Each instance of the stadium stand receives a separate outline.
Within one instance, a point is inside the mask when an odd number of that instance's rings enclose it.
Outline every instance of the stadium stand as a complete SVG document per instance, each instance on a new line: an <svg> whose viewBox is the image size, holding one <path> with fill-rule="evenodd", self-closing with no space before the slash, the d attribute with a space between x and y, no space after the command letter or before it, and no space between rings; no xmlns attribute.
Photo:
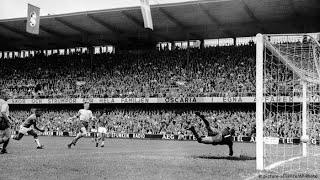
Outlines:
<svg viewBox="0 0 320 180"><path fill-rule="evenodd" d="M185 49L177 49L173 51L156 51L152 53L135 55L131 54L95 54L92 63L88 54L75 53L67 55L57 55L45 56L41 53L31 57L5 59L0 82L2 88L10 89L11 95L15 99L28 98L81 98L140 97L218 97L239 96L246 97L255 95L255 62L254 58L255 48L253 43L249 45L210 47L204 49L190 48L190 61L187 67ZM194 110L188 110L184 108L185 113L176 116L175 111L149 110L151 111L126 109L108 111L111 123L108 127L108 132L166 134L186 134L191 132L186 131L187 126L185 118L191 117ZM236 136L255 136L254 127L255 115L254 111L231 110L228 108L221 111L211 110L203 112L211 120L216 119L221 123L220 128L231 126L236 128ZM265 123L274 124L272 128L267 130L268 135L280 131L276 136L288 138L295 138L300 136L299 125L301 118L301 114L290 114L284 113L280 116L284 119L281 124L275 124L271 112L270 117ZM77 132L76 124L72 123L68 119L75 111L48 110L44 115L42 125L50 123L47 131ZM27 117L28 111L12 111L17 122L13 124L13 130L18 130L20 122ZM204 124L200 123L199 128L200 134L205 134ZM270 87L275 86L274 82ZM27 61L28 66L24 66ZM315 137L316 132L312 132ZM315 114L310 117L318 116Z"/></svg>
<svg viewBox="0 0 320 180"><path fill-rule="evenodd" d="M10 89L12 97L17 99L26 98L77 98L100 97L185 97L189 96L198 97L252 96L255 90L254 83L255 62L254 57L255 47L250 44L245 46L235 46L213 47L202 49L191 49L189 66L187 66L186 57L186 50L164 51L157 51L151 54L139 55L126 54L122 55L106 54L97 54L91 63L89 55L85 54L58 55L46 56L39 54L29 58L21 58L5 59L3 69L0 73L0 87ZM24 66L27 61L28 66Z"/></svg>

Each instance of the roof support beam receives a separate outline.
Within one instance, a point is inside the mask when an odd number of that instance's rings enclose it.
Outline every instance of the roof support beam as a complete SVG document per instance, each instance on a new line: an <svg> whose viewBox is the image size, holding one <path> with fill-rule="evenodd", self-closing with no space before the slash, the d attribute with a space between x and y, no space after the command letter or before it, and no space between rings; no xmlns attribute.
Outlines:
<svg viewBox="0 0 320 180"><path fill-rule="evenodd" d="M256 25L261 32L262 33L267 33L268 31L264 28L261 26L261 23L251 10L244 0L240 0L240 2L242 6L248 15L256 24Z"/></svg>
<svg viewBox="0 0 320 180"><path fill-rule="evenodd" d="M201 35L194 33L187 32L188 27L183 24L183 23L179 21L172 15L168 12L162 8L160 8L162 7L158 8L160 12L162 12L167 18L178 26L180 30L187 33L188 36L188 34L190 35L197 39L203 39L203 37Z"/></svg>
<svg viewBox="0 0 320 180"><path fill-rule="evenodd" d="M88 36L95 33L92 33L82 28L72 24L66 21L59 18L54 18L55 20L68 27L74 30L79 32L81 34L81 38L80 36L82 44L88 44Z"/></svg>
<svg viewBox="0 0 320 180"><path fill-rule="evenodd" d="M82 28L72 24L66 21L61 19L62 18L54 18L55 20L68 27L76 31L77 31L82 34L90 34L90 32L89 32L86 30L85 30Z"/></svg>
<svg viewBox="0 0 320 180"><path fill-rule="evenodd" d="M214 16L210 14L209 10L204 7L203 4L199 4L199 8L200 8L203 13L204 11L204 13L211 21L212 22L217 25L220 26L221 24Z"/></svg>
<svg viewBox="0 0 320 180"><path fill-rule="evenodd" d="M162 12L167 18L178 26L179 26L180 29L184 29L187 27L182 23L180 22L168 12L162 8L158 8L160 12Z"/></svg>
<svg viewBox="0 0 320 180"><path fill-rule="evenodd" d="M138 19L135 17L124 11L121 11L121 13L125 16L140 28L144 29L144 25L143 22L142 22Z"/></svg>
<svg viewBox="0 0 320 180"><path fill-rule="evenodd" d="M123 34L124 32L109 24L94 16L90 14L88 14L87 17L88 17L97 23L103 26L107 29L118 35Z"/></svg>
<svg viewBox="0 0 320 180"><path fill-rule="evenodd" d="M211 14L210 13L208 9L203 6L203 4L199 4L199 7L204 13L211 21L213 23L217 25L218 27L217 29L221 30L223 33L230 37L236 37L235 34L230 31L229 31L222 29L222 24Z"/></svg>
<svg viewBox="0 0 320 180"><path fill-rule="evenodd" d="M46 32L47 33L57 37L62 38L66 37L66 36L58 32L51 30L40 25L40 28L41 30Z"/></svg>

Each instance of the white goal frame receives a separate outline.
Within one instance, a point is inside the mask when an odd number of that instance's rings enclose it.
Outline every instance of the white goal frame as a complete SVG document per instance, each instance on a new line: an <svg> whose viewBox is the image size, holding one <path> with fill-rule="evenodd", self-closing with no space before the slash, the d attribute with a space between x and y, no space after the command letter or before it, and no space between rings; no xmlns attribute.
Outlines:
<svg viewBox="0 0 320 180"><path fill-rule="evenodd" d="M267 41L265 36L260 33L256 35L256 170L265 170L266 168L264 165L264 139L263 135L264 117L264 107L263 84L264 69L263 68L264 58L264 54L265 46L267 46L269 50L279 57L281 55L271 48L273 48L271 44ZM307 83L302 81L302 135L306 135L307 131ZM302 155L307 157L307 144L303 142L302 151ZM308 79L304 77L298 73L297 75L302 79L315 82L315 80ZM294 67L293 67L286 63L288 66L288 68L295 72L298 70Z"/></svg>

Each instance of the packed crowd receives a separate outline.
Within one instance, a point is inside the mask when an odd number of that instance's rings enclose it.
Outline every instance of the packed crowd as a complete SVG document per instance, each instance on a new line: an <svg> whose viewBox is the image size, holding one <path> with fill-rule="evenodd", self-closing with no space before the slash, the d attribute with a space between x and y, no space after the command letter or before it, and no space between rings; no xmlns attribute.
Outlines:
<svg viewBox="0 0 320 180"><path fill-rule="evenodd" d="M190 110L183 112L166 110L162 110L120 109L114 109L107 112L107 123L106 127L108 132L126 133L159 134L191 134L191 132L186 130L190 124L194 124L202 136L207 134L205 126L201 120L197 118L194 114L195 111ZM219 128L232 127L236 129L236 134L238 135L249 136L252 132L251 124L255 121L254 116L254 112L236 111L229 110L227 111L217 111L214 110L210 111L204 111L202 112L212 124L215 120L219 124ZM71 132L78 131L77 126L78 121L69 119L77 113L77 111L45 111L39 123L39 127L46 127L46 131L54 131ZM12 116L15 121L12 125L12 130L18 130L21 122L29 116L31 112L22 110L24 111L13 111ZM95 117L99 117L102 111L97 110L94 114ZM94 121L90 123L90 129L94 125Z"/></svg>
<svg viewBox="0 0 320 180"><path fill-rule="evenodd" d="M108 133L126 133L159 134L177 134L191 135L191 132L187 130L190 124L195 126L200 135L207 135L207 131L203 122L194 115L195 110L180 111L182 110L165 110L155 109L151 110L133 109L111 109L107 111L107 122L106 127ZM234 128L236 132L234 136L238 136L248 137L255 136L255 111L245 110L227 109L229 110L209 110L201 111L201 113L205 115L213 127L215 127L221 130L226 127ZM301 113L270 112L266 117L264 123L264 136L291 138L298 138L302 135L301 128ZM78 121L68 119L78 113L75 111L53 111L51 110L44 113L39 123L39 127L46 127L46 131L75 132L79 130L77 125ZM320 114L309 114L310 118L308 134L315 139L319 136L320 123L318 121ZM12 111L12 117L16 120L12 125L13 130L18 130L21 123L31 113L27 111ZM94 116L98 117L106 110L96 110ZM91 128L95 124L91 122L89 127Z"/></svg>
<svg viewBox="0 0 320 180"><path fill-rule="evenodd" d="M3 60L0 73L0 87L10 89L12 98L47 98L110 97L177 97L194 96L198 97L227 96L252 96L255 91L255 46L251 45L241 46L213 47L202 49L190 49L189 61L187 61L187 50L160 51L144 54L97 54L92 57L87 54L57 55L45 56L39 53L33 57L8 59Z"/></svg>
<svg viewBox="0 0 320 180"><path fill-rule="evenodd" d="M10 89L11 98L49 98L128 97L184 97L189 96L198 97L255 96L255 48L252 44L243 46L212 47L203 49L190 49L189 61L187 61L187 50L159 51L146 54L97 54L92 56L87 54L56 55L46 56L38 54L33 57L24 58L4 59L0 68L0 88ZM207 134L204 124L194 116L195 109L168 110L162 109L146 110L131 108L108 109L108 132L166 134L192 134L187 130L189 121L197 125L196 128L202 136ZM228 108L224 110L200 110L211 122L215 121L219 123L219 128L230 127L236 129L236 136L255 136L255 112L251 110L239 110L239 108ZM301 113L276 113L271 112L265 117L264 128L265 136L288 137L292 138L301 136ZM275 92L286 95L300 94L302 84L297 84L292 73L284 70L280 72L271 68L267 70L265 82L266 86L265 93L271 95ZM45 126L47 131L74 132L78 131L76 124L68 118L76 114L75 110L50 110L45 112L39 123L41 128ZM23 110L13 111L13 116L15 120L12 125L14 130L18 130L20 123L31 113ZM318 114L314 113L310 115L309 133L316 137L318 133ZM276 59L269 59L267 67L278 66L282 69L287 68L275 63ZM284 83L275 83L279 81ZM102 110L94 110L98 112Z"/></svg>

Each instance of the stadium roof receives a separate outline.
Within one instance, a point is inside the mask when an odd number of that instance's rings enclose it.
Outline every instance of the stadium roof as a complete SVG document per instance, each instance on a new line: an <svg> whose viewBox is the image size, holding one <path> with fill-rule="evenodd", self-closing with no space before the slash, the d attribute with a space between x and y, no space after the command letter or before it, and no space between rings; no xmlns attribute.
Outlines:
<svg viewBox="0 0 320 180"><path fill-rule="evenodd" d="M4 20L0 20L0 50L49 49L59 49L71 47L95 46L104 44L117 45L124 45L148 42L150 41L165 42L177 41L190 39L193 40L223 38L243 37L254 36L258 33L278 34L279 33L303 33L320 32L320 0L202 0L197 1L169 4L152 5L151 8L154 30L152 31L144 28L142 15L140 7L135 7L112 9L47 16L41 16L40 25L40 33L38 36L29 34L25 32L26 24L26 18Z"/></svg>

